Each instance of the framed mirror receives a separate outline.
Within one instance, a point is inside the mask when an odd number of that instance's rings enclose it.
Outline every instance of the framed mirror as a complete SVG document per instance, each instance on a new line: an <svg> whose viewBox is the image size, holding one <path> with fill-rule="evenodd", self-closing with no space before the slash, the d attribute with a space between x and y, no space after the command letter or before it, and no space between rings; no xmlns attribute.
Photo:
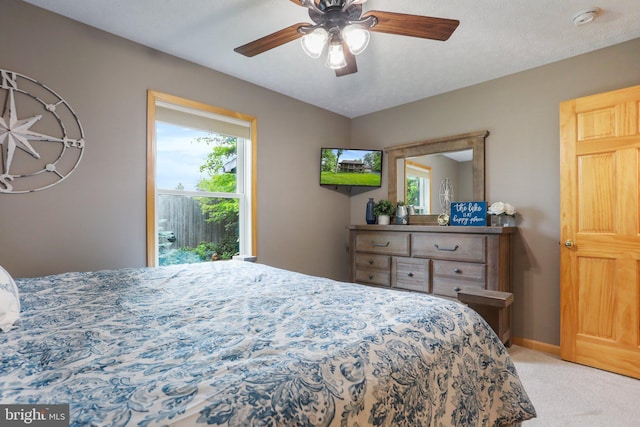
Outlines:
<svg viewBox="0 0 640 427"><path fill-rule="evenodd" d="M478 201L485 200L485 140L489 133L488 131L476 132L388 147L384 149L388 157L388 199L393 202L401 200L410 206L409 224L437 224L437 216L444 212L446 201Z"/></svg>

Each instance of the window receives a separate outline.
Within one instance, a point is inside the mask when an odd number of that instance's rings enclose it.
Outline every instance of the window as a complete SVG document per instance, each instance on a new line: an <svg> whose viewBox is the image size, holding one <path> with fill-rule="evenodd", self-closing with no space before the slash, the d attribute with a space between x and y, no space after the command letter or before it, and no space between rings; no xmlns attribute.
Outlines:
<svg viewBox="0 0 640 427"><path fill-rule="evenodd" d="M235 254L256 255L256 217L256 118L150 90L148 96L147 213L147 262L148 266L190 263L229 258Z"/></svg>
<svg viewBox="0 0 640 427"><path fill-rule="evenodd" d="M406 163L406 204L414 207L416 214L429 214L431 211L430 205L431 195L431 168L421 164L407 160Z"/></svg>

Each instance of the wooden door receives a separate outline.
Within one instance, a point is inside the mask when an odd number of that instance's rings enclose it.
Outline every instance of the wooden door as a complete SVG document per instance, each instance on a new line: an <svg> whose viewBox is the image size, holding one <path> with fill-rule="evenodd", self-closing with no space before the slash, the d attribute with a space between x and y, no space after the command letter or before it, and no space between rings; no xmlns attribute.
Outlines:
<svg viewBox="0 0 640 427"><path fill-rule="evenodd" d="M564 102L560 104L561 165L561 355L563 359L634 377L640 379L640 211L639 204L640 174L640 86Z"/></svg>

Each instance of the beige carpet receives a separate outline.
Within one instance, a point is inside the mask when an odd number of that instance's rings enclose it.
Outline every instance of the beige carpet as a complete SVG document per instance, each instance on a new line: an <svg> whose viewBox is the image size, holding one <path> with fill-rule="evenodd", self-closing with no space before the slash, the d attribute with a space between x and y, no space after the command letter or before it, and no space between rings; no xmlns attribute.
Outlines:
<svg viewBox="0 0 640 427"><path fill-rule="evenodd" d="M524 386L537 411L537 418L523 423L523 427L547 426L553 427L640 427L640 380L635 379L576 364L565 362L556 356L513 345L509 351Z"/></svg>

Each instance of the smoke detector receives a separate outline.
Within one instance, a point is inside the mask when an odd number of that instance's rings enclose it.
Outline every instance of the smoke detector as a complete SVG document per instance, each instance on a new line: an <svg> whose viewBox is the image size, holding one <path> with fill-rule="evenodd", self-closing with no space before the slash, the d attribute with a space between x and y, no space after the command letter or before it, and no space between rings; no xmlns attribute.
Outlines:
<svg viewBox="0 0 640 427"><path fill-rule="evenodd" d="M579 26L592 22L599 14L601 10L597 7L593 7L593 8L583 11L574 16L572 21L574 25Z"/></svg>

